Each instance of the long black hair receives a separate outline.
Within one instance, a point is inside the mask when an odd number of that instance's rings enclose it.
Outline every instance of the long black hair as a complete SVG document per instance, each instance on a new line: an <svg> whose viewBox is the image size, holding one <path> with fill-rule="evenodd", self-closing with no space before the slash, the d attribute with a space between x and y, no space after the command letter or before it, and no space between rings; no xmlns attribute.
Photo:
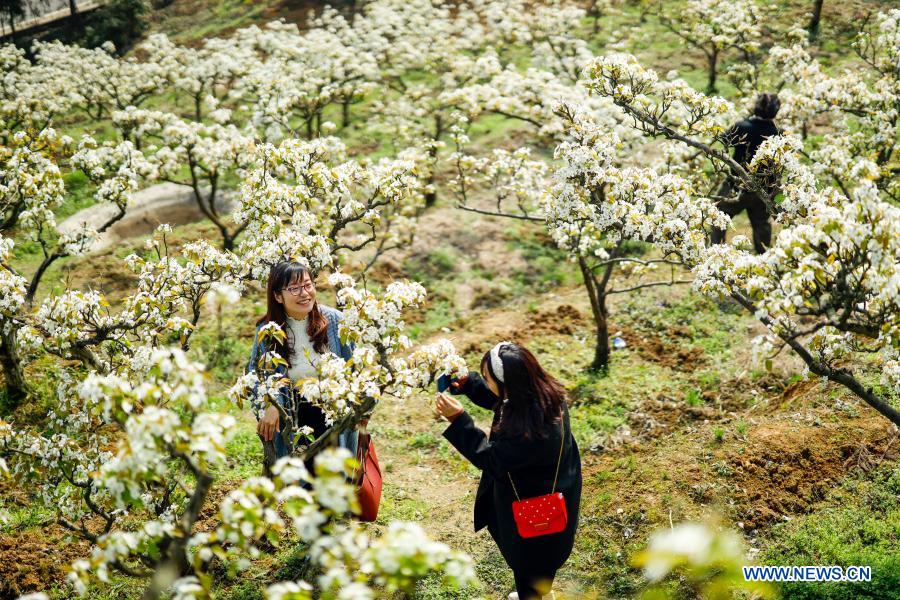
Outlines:
<svg viewBox="0 0 900 600"><path fill-rule="evenodd" d="M775 118L780 108L780 101L776 93L761 93L756 98L753 111L754 115L762 119L766 119L770 120Z"/></svg>
<svg viewBox="0 0 900 600"><path fill-rule="evenodd" d="M545 438L550 425L559 423L562 416L562 406L565 401L565 391L562 385L542 368L536 358L528 349L516 344L509 343L502 346L499 351L499 357L503 366L503 383L499 380L491 364L490 351L485 354L481 362L482 372L487 371L499 386L502 398L508 399L503 406L501 418L493 431L511 437L524 439Z"/></svg>
<svg viewBox="0 0 900 600"><path fill-rule="evenodd" d="M300 263L288 261L283 261L274 265L270 270L267 286L267 312L257 321L257 325L272 322L278 324L287 334L287 315L284 305L275 298L275 293L285 294L284 290L292 284L301 284L307 274L314 284L313 273ZM308 317L307 332L313 343L314 350L318 353L324 353L328 346L328 339L327 335L328 321L322 313L316 300ZM293 350L289 339L286 335L284 343L276 342L273 350L279 353L290 366L290 357Z"/></svg>

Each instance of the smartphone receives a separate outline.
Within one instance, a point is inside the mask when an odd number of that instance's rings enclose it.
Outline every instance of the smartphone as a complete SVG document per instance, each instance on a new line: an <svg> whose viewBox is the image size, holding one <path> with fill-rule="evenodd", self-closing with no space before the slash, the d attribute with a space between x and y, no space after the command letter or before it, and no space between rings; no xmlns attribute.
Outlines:
<svg viewBox="0 0 900 600"><path fill-rule="evenodd" d="M437 379L437 388L439 393L445 392L449 387L452 381L449 375L444 374Z"/></svg>

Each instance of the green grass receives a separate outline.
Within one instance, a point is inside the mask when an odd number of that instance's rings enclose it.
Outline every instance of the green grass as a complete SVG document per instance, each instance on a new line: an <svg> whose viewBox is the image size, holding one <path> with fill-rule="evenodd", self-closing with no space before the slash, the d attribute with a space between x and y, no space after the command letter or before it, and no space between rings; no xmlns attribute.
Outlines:
<svg viewBox="0 0 900 600"><path fill-rule="evenodd" d="M837 565L841 566L862 565L871 567L873 581L866 583L784 583L779 585L783 598L795 600L847 600L861 598L892 600L900 586L900 468L895 464L886 464L870 477L849 479L835 490L821 509L774 528L767 548L762 555L762 563L772 565Z"/></svg>
<svg viewBox="0 0 900 600"><path fill-rule="evenodd" d="M567 253L557 247L544 230L527 225L511 226L506 232L507 245L510 250L518 250L527 264L527 268L516 272L512 278L515 285L513 292L518 297L531 295L558 287L572 285L581 282L581 275L575 263L571 262Z"/></svg>
<svg viewBox="0 0 900 600"><path fill-rule="evenodd" d="M497 591L506 591L511 590L514 586L511 573L498 549L492 544L486 551L484 555L479 558L476 564L476 573L480 581L488 588Z"/></svg>
<svg viewBox="0 0 900 600"><path fill-rule="evenodd" d="M262 454L262 446L256 433L255 424L249 421L243 421L238 424L235 434L226 445L227 463L220 472L215 474L217 478L222 477L240 481L261 474Z"/></svg>
<svg viewBox="0 0 900 600"><path fill-rule="evenodd" d="M0 513L4 513L7 519L5 523L0 523L0 532L39 527L44 524L53 522L56 517L55 511L51 508L42 506L38 504L30 504L26 506L21 506L17 504L0 497Z"/></svg>
<svg viewBox="0 0 900 600"><path fill-rule="evenodd" d="M108 583L90 586L85 597L91 600L120 600L124 598L139 598L147 585L147 581L126 578L113 572L110 576ZM72 587L67 586L55 585L46 592L51 600L70 600L74 597Z"/></svg>
<svg viewBox="0 0 900 600"><path fill-rule="evenodd" d="M66 192L66 200L56 211L56 216L59 223L63 220L83 209L95 204L94 193L96 188L84 173L80 171L75 171L64 175L64 181Z"/></svg>
<svg viewBox="0 0 900 600"><path fill-rule="evenodd" d="M584 370L567 386L574 404L572 426L573 432L580 446L585 447L598 437L612 432L626 421L626 414L643 401L665 391L671 394L677 383L678 376L665 367L644 361L631 352L613 354L608 375Z"/></svg>
<svg viewBox="0 0 900 600"><path fill-rule="evenodd" d="M252 581L246 581L235 586L223 595L224 600L264 600L265 596L263 587L260 583Z"/></svg>
<svg viewBox="0 0 900 600"><path fill-rule="evenodd" d="M395 520L406 521L421 521L428 516L428 505L423 500L409 497L402 489L395 487L387 479L384 483L378 521L385 524Z"/></svg>
<svg viewBox="0 0 900 600"><path fill-rule="evenodd" d="M208 37L226 34L235 29L264 21L262 17L270 7L270 3L247 0L226 0L214 3L194 2L196 8L192 11L183 13L175 10L180 7L174 4L167 12L168 17L162 23L161 29L180 43L195 41Z"/></svg>
<svg viewBox="0 0 900 600"><path fill-rule="evenodd" d="M685 396L685 402L690 406L698 406L703 404L703 399L700 391L694 389L690 389Z"/></svg>
<svg viewBox="0 0 900 600"><path fill-rule="evenodd" d="M442 245L421 256L408 257L402 266L411 279L418 281L427 287L439 282L451 279L458 270L461 259L459 251L451 246Z"/></svg>
<svg viewBox="0 0 900 600"><path fill-rule="evenodd" d="M411 449L424 449L428 450L437 448L441 444L441 440L436 435L429 431L421 431L414 434L411 438L408 444Z"/></svg>
<svg viewBox="0 0 900 600"><path fill-rule="evenodd" d="M435 574L428 577L420 582L415 591L414 598L417 600L468 600L479 595L476 587L470 587L462 589L449 589L447 585L443 582L441 577Z"/></svg>
<svg viewBox="0 0 900 600"><path fill-rule="evenodd" d="M434 333L445 327L449 326L457 320L460 315L450 300L436 293L432 293L432 298L429 303L429 307L425 314L423 322L413 323L408 326L407 333L411 340L415 341L420 339L424 336Z"/></svg>

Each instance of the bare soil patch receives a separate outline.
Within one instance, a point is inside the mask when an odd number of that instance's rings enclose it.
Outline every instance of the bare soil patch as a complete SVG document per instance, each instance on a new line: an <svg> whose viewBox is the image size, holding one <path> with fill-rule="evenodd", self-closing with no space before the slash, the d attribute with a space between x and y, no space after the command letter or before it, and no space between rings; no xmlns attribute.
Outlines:
<svg viewBox="0 0 900 600"><path fill-rule="evenodd" d="M787 516L810 512L814 504L823 499L836 482L848 474L850 464L847 460L862 452L882 456L893 436L884 417L874 416L855 420L824 424L820 426L794 426L783 421L768 422L751 429L747 444L740 448L731 448L721 451L721 457L735 470L730 482L736 486L734 498L740 506L739 515L747 530L764 527Z"/></svg>
<svg viewBox="0 0 900 600"><path fill-rule="evenodd" d="M691 333L685 327L673 327L666 331L658 334L648 334L626 326L622 327L610 325L610 332L620 331L627 344L645 358L660 365L679 371L691 372L703 365L706 359L702 348L687 346L681 344L667 341L667 339L691 340Z"/></svg>
<svg viewBox="0 0 900 600"><path fill-rule="evenodd" d="M69 566L74 560L84 557L90 552L88 542L74 538L61 526L54 524L42 528L38 535L34 529L6 534L0 537L0 555L3 559L0 563L0 600L12 600L22 594L47 589L51 583L61 583L65 580Z"/></svg>

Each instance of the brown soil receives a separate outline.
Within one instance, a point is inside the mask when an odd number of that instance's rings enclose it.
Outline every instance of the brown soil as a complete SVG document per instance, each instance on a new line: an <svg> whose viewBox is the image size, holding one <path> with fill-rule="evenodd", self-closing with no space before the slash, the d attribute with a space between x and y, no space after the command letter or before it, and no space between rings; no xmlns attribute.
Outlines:
<svg viewBox="0 0 900 600"><path fill-rule="evenodd" d="M64 267L61 276L71 289L93 289L102 292L114 306L122 297L135 292L138 276L127 268L119 255L133 252L139 254L144 251L142 243L132 240L118 240L110 246L91 255L73 260ZM187 234L177 231L166 237L170 256L177 256L180 247L201 239L205 239L216 245L220 239L218 229L210 223L200 223Z"/></svg>
<svg viewBox="0 0 900 600"><path fill-rule="evenodd" d="M582 328L586 322L583 314L576 308L567 302L568 296L580 292L580 287L560 294L563 303L532 314L515 313L489 310L467 318L468 323L477 325L474 330L448 336L455 341L457 349L464 355L473 353L478 354L487 350L488 343L505 340L524 344L535 338L557 335L573 335Z"/></svg>
<svg viewBox="0 0 900 600"><path fill-rule="evenodd" d="M750 426L746 436L736 439L730 432L725 442L710 452L713 424L698 424L696 431L659 437L647 443L636 443L632 437L620 443L621 452L583 453L583 473L586 488L592 491L582 498L582 519L597 521L610 544L624 543L670 523L726 515L729 522L738 523L747 532L764 529L785 518L810 513L829 491L862 462L872 465L885 460L897 460L889 444L897 445L896 433L890 432L887 422L879 416L840 421L821 426L801 426L781 415Z"/></svg>
<svg viewBox="0 0 900 600"><path fill-rule="evenodd" d="M655 438L678 427L693 423L722 418L723 412L714 407L707 405L693 406L686 404L683 400L679 401L663 396L646 401L638 410L628 412L627 417L632 437L642 440Z"/></svg>
<svg viewBox="0 0 900 600"><path fill-rule="evenodd" d="M752 381L744 377L727 380L718 385L715 390L705 390L700 395L701 404L695 405L688 404L686 397L676 398L661 393L627 413L628 429L617 432L596 447L594 451L604 451L627 447L634 448L640 442L657 438L678 428L693 426L707 422L728 422L738 418L748 418L754 415L770 415L794 406L821 387L818 381L801 380L785 386L784 379L774 374L770 373ZM752 406L754 393L759 400Z"/></svg>
<svg viewBox="0 0 900 600"><path fill-rule="evenodd" d="M518 338L534 338L547 335L573 335L584 327L587 323L585 316L576 308L569 304L562 304L555 308L544 311L539 311L531 316L529 326L516 332Z"/></svg>
<svg viewBox="0 0 900 600"><path fill-rule="evenodd" d="M768 373L763 376L752 380L744 375L721 381L715 389L708 392L716 404L730 408L736 411L747 407L755 394L760 402L750 410L755 413L760 412L773 413L778 407L786 407L796 400L804 397L810 392L820 386L819 382L814 380L803 380L786 385L785 378L774 373Z"/></svg>
<svg viewBox="0 0 900 600"><path fill-rule="evenodd" d="M64 585L69 567L73 561L87 556L90 552L90 543L75 536L55 523L40 528L0 535L0 555L3 559L0 563L0 600L13 599L25 593L47 589L52 584ZM226 495L240 483L225 481L217 484L209 493L197 521L196 531L212 531L219 523L217 516L219 505ZM0 489L6 498L18 498L24 494L14 488ZM28 503L24 498L18 503L23 505Z"/></svg>
<svg viewBox="0 0 900 600"><path fill-rule="evenodd" d="M32 530L0 535L0 554L3 558L0 562L0 600L11 600L22 594L47 589L51 582L60 583L64 581L70 565L74 560L85 557L89 552L88 542L71 538L67 530L55 524L42 528L39 536Z"/></svg>
<svg viewBox="0 0 900 600"><path fill-rule="evenodd" d="M297 23L298 27L304 28L307 20L318 12L322 10L324 3L320 1L312 0L284 0L283 2L273 5L265 10L262 17L262 22L267 22L282 19L289 23Z"/></svg>
<svg viewBox="0 0 900 600"><path fill-rule="evenodd" d="M642 356L651 361L674 370L689 372L695 370L705 362L704 352L702 348L694 347L686 347L679 343L672 343L665 340L670 339L681 339L689 342L692 334L684 327L674 327L661 334L647 334L629 327L618 327L610 324L610 332L621 331L623 338L630 348L634 349Z"/></svg>
<svg viewBox="0 0 900 600"><path fill-rule="evenodd" d="M106 253L81 260L78 264L73 264L69 272L72 279L71 283L79 287L100 290L106 295L113 298L131 293L136 289L138 278L136 274L126 268L122 259L110 253Z"/></svg>
<svg viewBox="0 0 900 600"><path fill-rule="evenodd" d="M407 275L403 269L401 264L391 255L380 257L377 263L370 268L366 275L368 279L375 281L381 284L386 284L396 280L405 278Z"/></svg>
<svg viewBox="0 0 900 600"><path fill-rule="evenodd" d="M814 426L793 426L782 421L776 421L751 429L747 444L742 448L729 448L717 453L717 458L724 460L733 468L734 473L729 482L736 486L733 497L739 506L738 517L743 521L745 529L754 529L769 525L785 516L807 513L817 501L822 500L835 483L847 474L853 457L862 451L871 455L883 455L891 438L886 421L880 415L866 418Z"/></svg>
<svg viewBox="0 0 900 600"><path fill-rule="evenodd" d="M480 267L498 275L507 274L516 268L524 267L525 263L520 256L506 248L504 230L508 224L502 219L483 218L460 210L450 206L438 206L427 211L419 217L416 227L416 236L405 256L426 256L435 249L441 247L449 247L458 252L461 259L455 267L460 270L467 270L473 267Z"/></svg>
<svg viewBox="0 0 900 600"><path fill-rule="evenodd" d="M226 481L215 484L212 489L208 493L197 519L195 530L201 532L211 532L221 523L217 516L221 503L230 492L238 487L243 482L237 481Z"/></svg>

